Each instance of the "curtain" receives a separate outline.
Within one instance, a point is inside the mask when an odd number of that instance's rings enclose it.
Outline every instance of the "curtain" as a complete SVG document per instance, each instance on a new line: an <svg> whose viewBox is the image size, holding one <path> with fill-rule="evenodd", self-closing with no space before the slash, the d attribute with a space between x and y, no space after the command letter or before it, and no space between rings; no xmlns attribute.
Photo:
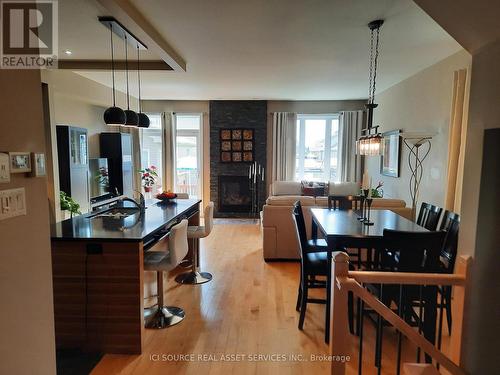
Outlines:
<svg viewBox="0 0 500 375"><path fill-rule="evenodd" d="M129 134L131 135L132 145L133 181L134 186L132 187L137 191L141 191L142 185L140 174L138 172L141 168L141 138L142 134L140 129L136 127L128 127L122 126L119 131L122 133Z"/></svg>
<svg viewBox="0 0 500 375"><path fill-rule="evenodd" d="M461 188L463 175L465 138L466 130L466 122L467 118L466 114L468 105L466 105L467 101L467 69L462 69L454 72L453 82L452 103L449 130L448 162L447 173L447 187L445 199L445 209L460 213L461 197Z"/></svg>
<svg viewBox="0 0 500 375"><path fill-rule="evenodd" d="M361 160L360 156L356 155L356 141L361 136L361 132L363 121L363 111L359 110L360 111L347 111L341 112L339 120L338 163L338 179L342 182L356 182L361 181Z"/></svg>
<svg viewBox="0 0 500 375"><path fill-rule="evenodd" d="M294 180L295 171L296 149L296 129L297 113L279 112L273 113L272 134L272 181L281 181Z"/></svg>
<svg viewBox="0 0 500 375"><path fill-rule="evenodd" d="M164 190L174 190L175 157L176 147L176 126L173 112L165 112L162 117L163 157L163 182Z"/></svg>

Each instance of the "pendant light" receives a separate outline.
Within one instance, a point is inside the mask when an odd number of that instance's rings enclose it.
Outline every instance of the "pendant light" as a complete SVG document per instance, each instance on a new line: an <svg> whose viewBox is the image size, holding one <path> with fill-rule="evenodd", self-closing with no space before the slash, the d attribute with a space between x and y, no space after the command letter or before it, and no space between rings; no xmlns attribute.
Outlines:
<svg viewBox="0 0 500 375"><path fill-rule="evenodd" d="M125 53L126 61L125 59L126 71L126 76L127 106L127 110L124 111L126 116L126 120L125 125L128 126L137 126L139 121L139 118L136 112L132 110L130 110L130 99L129 88L128 71L129 73L128 66L128 48L127 35L124 36L125 46Z"/></svg>
<svg viewBox="0 0 500 375"><path fill-rule="evenodd" d="M110 25L111 39L111 46L112 80L112 90L113 106L106 109L104 113L104 120L107 125L114 126L120 126L125 124L126 120L126 115L124 111L120 108L116 106L115 81L114 53L113 38L113 32L112 25Z"/></svg>
<svg viewBox="0 0 500 375"><path fill-rule="evenodd" d="M148 116L144 113L142 112L141 91L140 69L140 59L139 46L137 43L137 63L138 85L138 98L139 102L138 123L138 127L143 128L149 128L150 124L150 120Z"/></svg>
<svg viewBox="0 0 500 375"><path fill-rule="evenodd" d="M374 102L376 87L376 80L378 63L379 49L379 44L380 28L384 22L383 20L376 20L369 23L368 26L371 32L370 56L369 79L369 93L368 102L365 106L367 110L367 127L361 131L365 134L360 137L356 143L356 154L369 156L374 155L381 155L383 151L381 146L382 144L382 135L378 131L378 126L373 126L373 110L379 105Z"/></svg>

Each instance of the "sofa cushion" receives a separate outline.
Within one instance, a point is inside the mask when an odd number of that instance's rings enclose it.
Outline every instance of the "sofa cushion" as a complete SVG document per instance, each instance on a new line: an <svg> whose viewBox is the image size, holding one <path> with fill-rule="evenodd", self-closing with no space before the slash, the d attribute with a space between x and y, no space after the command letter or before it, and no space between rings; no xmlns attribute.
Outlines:
<svg viewBox="0 0 500 375"><path fill-rule="evenodd" d="M382 207L387 208L402 208L406 207L406 203L404 200L387 198L374 198L372 203L372 207L374 208L378 208Z"/></svg>
<svg viewBox="0 0 500 375"><path fill-rule="evenodd" d="M273 181L271 191L273 196L300 196L302 192L301 191L301 183L294 181Z"/></svg>
<svg viewBox="0 0 500 375"><path fill-rule="evenodd" d="M315 199L316 206L325 207L329 206L328 205L328 197L326 196L317 196Z"/></svg>
<svg viewBox="0 0 500 375"><path fill-rule="evenodd" d="M358 183L354 182L339 182L341 183L330 182L329 185L329 195L347 196L348 195L356 195L360 193L360 187Z"/></svg>
<svg viewBox="0 0 500 375"><path fill-rule="evenodd" d="M281 196L271 196L266 200L266 204L276 206L292 206L296 201L300 201L301 204L305 206L315 206L315 198L310 196L290 195L283 195Z"/></svg>

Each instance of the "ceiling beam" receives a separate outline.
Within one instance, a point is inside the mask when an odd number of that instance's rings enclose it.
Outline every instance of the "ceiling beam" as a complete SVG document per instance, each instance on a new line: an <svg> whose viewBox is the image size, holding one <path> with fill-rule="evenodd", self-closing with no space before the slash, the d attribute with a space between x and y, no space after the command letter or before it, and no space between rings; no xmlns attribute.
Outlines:
<svg viewBox="0 0 500 375"><path fill-rule="evenodd" d="M66 60L58 60L58 69L77 70L95 70L110 71L112 66L111 60L84 60L68 59ZM172 71L172 68L162 60L157 60L153 61L147 60L140 61L140 71ZM125 70L125 60L115 60L115 70ZM128 60L128 70L137 70L137 61L132 61Z"/></svg>
<svg viewBox="0 0 500 375"><path fill-rule="evenodd" d="M97 0L109 13L108 15L115 18L146 45L150 51L156 54L170 66L175 71L186 72L186 62L140 12L129 0Z"/></svg>

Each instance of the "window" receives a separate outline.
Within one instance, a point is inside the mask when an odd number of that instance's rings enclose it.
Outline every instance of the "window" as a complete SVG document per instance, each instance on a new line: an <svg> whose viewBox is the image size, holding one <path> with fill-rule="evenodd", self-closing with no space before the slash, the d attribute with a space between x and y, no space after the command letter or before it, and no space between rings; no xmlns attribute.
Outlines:
<svg viewBox="0 0 500 375"><path fill-rule="evenodd" d="M150 120L150 128L141 129L142 133L141 140L141 167L145 168L153 165L157 168L157 172L159 176L157 183L157 187L162 188L163 165L162 158L163 145L162 138L162 115L159 113L147 113Z"/></svg>
<svg viewBox="0 0 500 375"><path fill-rule="evenodd" d="M202 194L201 161L201 134L202 114L175 114L176 128L176 141L174 185L175 192L188 193L190 197L197 198L201 198Z"/></svg>
<svg viewBox="0 0 500 375"><path fill-rule="evenodd" d="M299 115L297 119L296 153L297 152L295 177L297 181L303 180L318 181L338 181L338 137L339 119L338 115Z"/></svg>

